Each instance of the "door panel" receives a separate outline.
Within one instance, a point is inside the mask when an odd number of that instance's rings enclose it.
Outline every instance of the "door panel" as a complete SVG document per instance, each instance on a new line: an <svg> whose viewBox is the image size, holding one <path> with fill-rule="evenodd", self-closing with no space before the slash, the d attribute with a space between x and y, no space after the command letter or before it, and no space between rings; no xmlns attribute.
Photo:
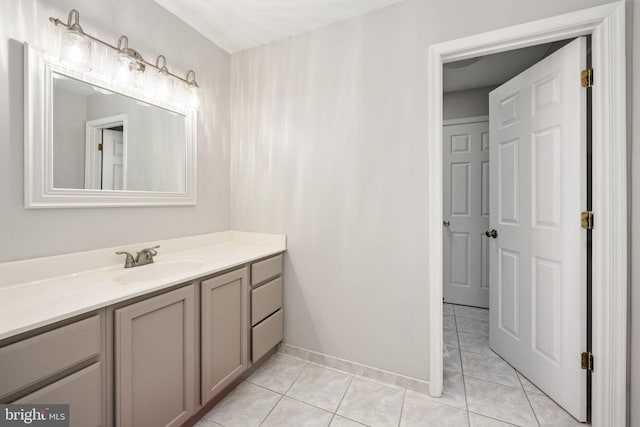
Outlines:
<svg viewBox="0 0 640 427"><path fill-rule="evenodd" d="M586 64L586 41L580 37L490 93L490 187L492 192L490 224L498 232L497 239L489 239L490 267L490 347L581 422L586 420L586 373L580 369L580 353L586 350L586 235L580 227L579 216L585 205L586 181L586 94L580 83L580 72Z"/></svg>
<svg viewBox="0 0 640 427"><path fill-rule="evenodd" d="M489 300L488 253L488 246L481 237L488 227L490 203L489 194L490 186L489 153L489 122L480 122L446 126L443 130L444 194L445 192L443 218L451 224L444 231L444 298L446 302L488 308Z"/></svg>
<svg viewBox="0 0 640 427"><path fill-rule="evenodd" d="M191 285L147 299L131 305L115 310L115 384L116 426L126 427L149 426L180 426L193 414L195 407L195 360L194 353L196 344L195 331L195 299L194 286Z"/></svg>

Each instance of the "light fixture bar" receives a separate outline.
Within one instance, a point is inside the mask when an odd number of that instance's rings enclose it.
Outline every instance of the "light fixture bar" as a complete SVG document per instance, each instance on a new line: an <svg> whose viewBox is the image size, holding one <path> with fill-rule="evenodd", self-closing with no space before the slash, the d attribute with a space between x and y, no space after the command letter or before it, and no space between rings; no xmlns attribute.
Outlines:
<svg viewBox="0 0 640 427"><path fill-rule="evenodd" d="M160 71L177 79L189 86L198 85L195 82L195 73L190 69L185 78L179 76L170 72L166 67L166 58L163 67L159 67L155 64L148 62L140 56L135 58L136 61L154 69ZM49 21L56 26L69 30L73 27L71 16L75 14L77 24L79 19L79 14L77 10L73 9L69 15L69 20L68 24L57 18L50 17ZM83 31L82 34L89 39L93 41L117 52L121 52L121 49ZM194 75L190 81L189 79L189 74ZM122 38L127 36L121 36Z"/></svg>

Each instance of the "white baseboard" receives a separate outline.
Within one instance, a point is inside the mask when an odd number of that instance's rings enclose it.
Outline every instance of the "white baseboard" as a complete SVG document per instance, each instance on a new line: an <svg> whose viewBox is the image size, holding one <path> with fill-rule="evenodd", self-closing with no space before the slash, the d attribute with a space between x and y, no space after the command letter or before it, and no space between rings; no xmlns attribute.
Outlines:
<svg viewBox="0 0 640 427"><path fill-rule="evenodd" d="M422 393L429 394L429 382L409 377L339 358L284 343L280 343L278 347L278 351L298 358L363 377L405 388Z"/></svg>

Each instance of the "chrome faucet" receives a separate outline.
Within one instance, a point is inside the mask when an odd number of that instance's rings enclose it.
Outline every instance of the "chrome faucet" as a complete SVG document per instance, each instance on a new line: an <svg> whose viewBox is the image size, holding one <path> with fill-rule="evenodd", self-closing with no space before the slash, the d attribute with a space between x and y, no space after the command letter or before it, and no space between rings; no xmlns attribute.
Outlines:
<svg viewBox="0 0 640 427"><path fill-rule="evenodd" d="M126 255L126 260L123 268L130 268L143 265L149 264L154 262L153 257L157 255L156 249L160 247L159 245L149 248L145 248L138 252L135 260L131 253L124 251L119 251L114 254L121 255Z"/></svg>

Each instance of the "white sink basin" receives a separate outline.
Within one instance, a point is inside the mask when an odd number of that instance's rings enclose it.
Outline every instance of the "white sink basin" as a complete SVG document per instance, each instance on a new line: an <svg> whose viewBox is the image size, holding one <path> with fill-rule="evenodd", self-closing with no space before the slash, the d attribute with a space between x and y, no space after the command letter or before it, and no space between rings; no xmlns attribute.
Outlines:
<svg viewBox="0 0 640 427"><path fill-rule="evenodd" d="M204 266L204 262L196 260L175 260L173 261L163 261L150 264L129 269L125 272L115 275L112 280L123 283L142 282L167 278L182 274L196 271Z"/></svg>

